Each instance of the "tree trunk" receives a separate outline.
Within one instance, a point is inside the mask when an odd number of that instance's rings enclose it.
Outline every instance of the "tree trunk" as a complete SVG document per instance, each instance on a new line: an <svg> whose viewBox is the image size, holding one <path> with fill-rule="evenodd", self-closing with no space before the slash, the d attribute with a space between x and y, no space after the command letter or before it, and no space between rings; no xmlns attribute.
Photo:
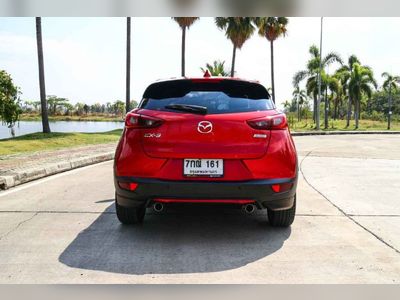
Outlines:
<svg viewBox="0 0 400 300"><path fill-rule="evenodd" d="M334 120L337 120L338 116L338 109L339 99L337 98L335 99L334 108Z"/></svg>
<svg viewBox="0 0 400 300"><path fill-rule="evenodd" d="M346 127L349 127L350 123L351 114L352 100L349 94L348 101L348 109L347 114Z"/></svg>
<svg viewBox="0 0 400 300"><path fill-rule="evenodd" d="M324 118L324 128L327 129L328 129L329 124L328 123L328 88L326 88L325 93L324 110L325 111Z"/></svg>
<svg viewBox="0 0 400 300"><path fill-rule="evenodd" d="M276 100L275 95L274 75L274 53L273 40L270 41L271 57L271 82L272 94L273 102L275 103Z"/></svg>
<svg viewBox="0 0 400 300"><path fill-rule="evenodd" d="M328 99L328 117L333 118L333 114L331 108L331 101L332 100Z"/></svg>
<svg viewBox="0 0 400 300"><path fill-rule="evenodd" d="M237 45L233 45L233 53L232 58L231 73L231 77L234 77L235 69L236 52L237 47L235 46Z"/></svg>
<svg viewBox="0 0 400 300"><path fill-rule="evenodd" d="M313 105L313 122L316 123L316 117L317 101L316 97L314 94Z"/></svg>
<svg viewBox="0 0 400 300"><path fill-rule="evenodd" d="M299 99L297 96L297 115L298 123L300 120L300 108Z"/></svg>
<svg viewBox="0 0 400 300"><path fill-rule="evenodd" d="M41 113L42 125L43 133L51 133L48 118L48 112L46 96L45 85L44 63L43 54L42 38L41 21L41 17L36 17L36 30L37 46L38 56L39 78L40 91L41 107Z"/></svg>
<svg viewBox="0 0 400 300"><path fill-rule="evenodd" d="M130 88L131 58L131 18L127 16L127 34L126 39L127 37L126 52L126 103L125 108L127 114L130 110Z"/></svg>
<svg viewBox="0 0 400 300"><path fill-rule="evenodd" d="M391 84L389 87L389 92L388 107L388 125L387 129L390 130L391 126L391 101L392 103L391 94Z"/></svg>
<svg viewBox="0 0 400 300"><path fill-rule="evenodd" d="M185 75L185 52L186 34L186 29L185 25L182 29L182 37L181 54L181 76L184 77Z"/></svg>
<svg viewBox="0 0 400 300"><path fill-rule="evenodd" d="M355 104L354 102L355 110L355 129L358 129L359 125L359 115L360 109L359 111L360 107L360 101L359 99L355 99Z"/></svg>

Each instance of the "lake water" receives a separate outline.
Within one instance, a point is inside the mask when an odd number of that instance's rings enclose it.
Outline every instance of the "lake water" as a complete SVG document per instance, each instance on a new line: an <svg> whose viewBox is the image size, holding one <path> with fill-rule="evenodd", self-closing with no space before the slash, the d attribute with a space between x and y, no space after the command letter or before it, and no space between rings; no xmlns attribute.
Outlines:
<svg viewBox="0 0 400 300"><path fill-rule="evenodd" d="M101 132L110 131L116 129L121 129L125 126L123 122L112 122L78 121L55 121L53 122L49 122L51 131L54 132L84 132L88 133L93 132ZM38 132L42 132L42 125L41 121L21 121L15 125L15 132L16 136L24 135L30 133ZM10 129L6 126L0 124L0 139L10 138L11 136Z"/></svg>

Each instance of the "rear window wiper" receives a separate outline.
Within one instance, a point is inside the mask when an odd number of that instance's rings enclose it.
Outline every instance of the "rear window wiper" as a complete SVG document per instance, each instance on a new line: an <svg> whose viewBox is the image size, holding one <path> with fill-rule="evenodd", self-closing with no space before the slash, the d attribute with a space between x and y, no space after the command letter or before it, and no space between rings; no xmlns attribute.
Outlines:
<svg viewBox="0 0 400 300"><path fill-rule="evenodd" d="M180 104L173 104L169 105L166 105L165 108L169 109L183 111L198 114L207 114L207 107L194 105Z"/></svg>

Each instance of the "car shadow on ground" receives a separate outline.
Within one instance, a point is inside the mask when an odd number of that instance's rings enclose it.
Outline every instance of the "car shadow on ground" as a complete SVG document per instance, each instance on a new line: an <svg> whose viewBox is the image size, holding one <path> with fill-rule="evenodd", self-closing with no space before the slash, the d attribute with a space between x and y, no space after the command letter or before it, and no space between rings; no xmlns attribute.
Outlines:
<svg viewBox="0 0 400 300"><path fill-rule="evenodd" d="M167 274L213 272L235 269L263 258L279 250L291 233L291 228L273 228L268 225L266 211L258 212L252 215L246 215L239 209L210 206L198 206L168 207L163 213L155 213L149 208L143 225L135 226L125 226L120 224L116 217L113 203L87 228L78 235L59 257L59 261L69 267L125 274Z"/></svg>

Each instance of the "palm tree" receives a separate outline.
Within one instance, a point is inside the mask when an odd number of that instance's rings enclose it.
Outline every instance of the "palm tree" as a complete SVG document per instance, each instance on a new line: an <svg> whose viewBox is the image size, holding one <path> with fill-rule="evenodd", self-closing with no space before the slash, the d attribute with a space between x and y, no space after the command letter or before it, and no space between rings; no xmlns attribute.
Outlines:
<svg viewBox="0 0 400 300"><path fill-rule="evenodd" d="M283 102L283 107L285 112L287 113L290 112L291 106L292 108L292 103L290 101L286 100Z"/></svg>
<svg viewBox="0 0 400 300"><path fill-rule="evenodd" d="M271 67L271 75L272 97L275 104L275 96L274 73L274 41L281 36L285 36L287 31L288 18L284 17L258 17L254 19L258 28L258 32L260 36L265 37L270 43Z"/></svg>
<svg viewBox="0 0 400 300"><path fill-rule="evenodd" d="M356 63L361 64L359 59L355 55L351 55L348 59L348 64L343 66L336 71L336 74L341 77L343 85L344 90L347 91L348 97L348 105L347 116L346 127L349 127L350 123L351 113L352 101L353 103L352 98L348 88L349 86L349 81L352 75L353 69L354 64Z"/></svg>
<svg viewBox="0 0 400 300"><path fill-rule="evenodd" d="M225 61L222 61L222 62L218 60L219 61L214 61L212 65L208 63L206 64L206 68L200 68L203 73L204 73L208 70L212 76L219 76L226 77L230 74L225 70L224 63L225 65Z"/></svg>
<svg viewBox="0 0 400 300"><path fill-rule="evenodd" d="M185 75L185 52L186 34L186 30L190 28L191 25L199 19L199 17L173 17L173 21L174 20L178 23L181 28L182 32L181 57L181 76L184 77Z"/></svg>
<svg viewBox="0 0 400 300"><path fill-rule="evenodd" d="M316 110L320 108L317 108L317 102L316 102L319 91L318 81L319 79L319 73L317 72L310 76L309 76L306 82L306 89L307 95L308 95L313 98L314 102L314 122L316 119ZM324 94L327 89L328 85L328 81L329 79L327 74L322 69L321 76L321 90Z"/></svg>
<svg viewBox="0 0 400 300"><path fill-rule="evenodd" d="M251 37L254 32L255 28L252 23L254 18L248 17L218 17L214 19L218 28L225 31L226 37L230 39L233 45L233 50L231 70L231 77L234 77L235 68L236 52L237 49L241 49L245 42Z"/></svg>
<svg viewBox="0 0 400 300"><path fill-rule="evenodd" d="M125 109L126 107L126 112L127 114L130 110L130 82L131 62L131 17L127 17L127 34L126 39L127 37L126 52L126 102Z"/></svg>
<svg viewBox="0 0 400 300"><path fill-rule="evenodd" d="M305 79L308 78L308 80L314 81L314 83L310 85L316 84L316 94L314 90L311 94L313 98L313 119L315 123L316 112L319 107L317 108L318 83L318 78L320 63L320 54L319 49L316 45L312 45L309 50L311 57L307 63L307 66L306 70L299 71L294 75L293 80L293 86L296 87ZM326 56L322 58L322 63L321 61L322 69L321 80L323 80L324 68L335 62L341 64L342 64L342 60L339 54L335 52L329 52ZM309 91L313 89L307 88L307 93L310 95ZM308 81L306 85L309 85Z"/></svg>
<svg viewBox="0 0 400 300"><path fill-rule="evenodd" d="M383 84L383 88L389 93L388 102L388 130L390 130L391 124L391 117L392 93L392 89L397 92L398 85L400 82L400 76L394 76L386 72L385 72L381 74L383 75L381 76L385 78L385 80Z"/></svg>
<svg viewBox="0 0 400 300"><path fill-rule="evenodd" d="M299 86L297 86L293 92L292 94L295 100L296 100L297 106L298 117L298 121L301 121L301 108L303 104L307 101L307 95L305 90L301 90Z"/></svg>
<svg viewBox="0 0 400 300"><path fill-rule="evenodd" d="M334 94L333 103L334 105L333 118L335 121L338 117L339 113L339 108L342 107L343 103L343 99L345 94L345 82L343 76L341 76L341 74L336 72L331 78L331 80L329 84L329 88L332 94Z"/></svg>
<svg viewBox="0 0 400 300"><path fill-rule="evenodd" d="M51 133L48 118L48 113L46 97L45 84L44 66L43 51L42 36L41 21L41 17L36 17L36 31L37 45L38 57L39 79L40 92L41 106L41 111L42 127L43 133Z"/></svg>
<svg viewBox="0 0 400 300"><path fill-rule="evenodd" d="M356 63L353 64L353 70L349 82L349 94L354 101L355 113L355 129L358 129L359 125L360 107L360 103L363 95L367 95L370 99L372 95L372 87L378 87L374 78L372 70L369 68Z"/></svg>
<svg viewBox="0 0 400 300"><path fill-rule="evenodd" d="M325 128L328 128L328 118L329 114L331 111L331 103L333 100L334 104L334 108L336 109L338 101L339 101L338 97L339 97L341 90L341 86L338 78L335 77L335 75L328 75L327 78L327 87L325 92L325 96L327 108L327 112L325 120ZM330 92L329 98L328 95L328 89ZM335 117L333 116L331 112L331 116Z"/></svg>

